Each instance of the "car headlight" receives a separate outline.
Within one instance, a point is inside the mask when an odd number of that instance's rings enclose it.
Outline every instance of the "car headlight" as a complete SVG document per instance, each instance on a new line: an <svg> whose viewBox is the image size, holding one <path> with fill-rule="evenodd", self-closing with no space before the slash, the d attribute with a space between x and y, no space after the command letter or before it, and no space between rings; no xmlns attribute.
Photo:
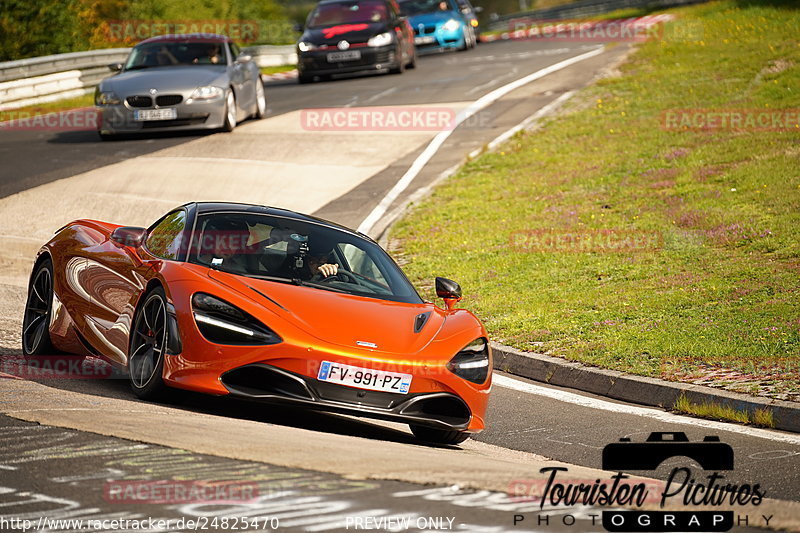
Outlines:
<svg viewBox="0 0 800 533"><path fill-rule="evenodd" d="M298 46L299 51L304 52L311 51L317 48L317 46L311 43L303 41L300 41L297 46Z"/></svg>
<svg viewBox="0 0 800 533"><path fill-rule="evenodd" d="M491 369L488 343L486 339L481 337L471 342L456 354L447 364L447 368L460 377L476 384L483 384L488 377Z"/></svg>
<svg viewBox="0 0 800 533"><path fill-rule="evenodd" d="M187 100L186 103L190 103L196 100L210 100L222 97L225 93L225 89L215 86L204 86L196 89Z"/></svg>
<svg viewBox="0 0 800 533"><path fill-rule="evenodd" d="M264 345L281 343L282 339L273 331L255 318L244 311L223 300L205 293L195 293L192 299L193 315L199 330L206 339L213 343L231 345Z"/></svg>
<svg viewBox="0 0 800 533"><path fill-rule="evenodd" d="M460 28L460 24L457 20L453 19L450 19L442 26L445 31L449 31L450 32L458 30Z"/></svg>
<svg viewBox="0 0 800 533"><path fill-rule="evenodd" d="M100 91L98 88L95 92L95 105L101 106L110 105L117 105L121 103L120 98L114 93L110 91Z"/></svg>
<svg viewBox="0 0 800 533"><path fill-rule="evenodd" d="M379 47L388 45L392 43L392 34L388 32L385 32L374 36L368 40L367 44L371 47Z"/></svg>

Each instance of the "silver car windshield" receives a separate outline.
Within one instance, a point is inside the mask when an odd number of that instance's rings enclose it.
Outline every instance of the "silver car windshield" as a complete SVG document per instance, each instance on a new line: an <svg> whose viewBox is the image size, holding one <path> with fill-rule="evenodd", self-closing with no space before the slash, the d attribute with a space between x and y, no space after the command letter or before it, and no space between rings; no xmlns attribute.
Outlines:
<svg viewBox="0 0 800 533"><path fill-rule="evenodd" d="M229 273L277 282L301 285L330 291L408 303L423 303L416 291L396 264L379 246L357 235L321 224L276 216L235 212L200 215L196 222L189 254L189 261Z"/></svg>
<svg viewBox="0 0 800 533"><path fill-rule="evenodd" d="M125 65L125 70L131 70L166 66L227 65L227 59L224 48L225 43L219 42L157 42L142 44L135 47L131 53Z"/></svg>

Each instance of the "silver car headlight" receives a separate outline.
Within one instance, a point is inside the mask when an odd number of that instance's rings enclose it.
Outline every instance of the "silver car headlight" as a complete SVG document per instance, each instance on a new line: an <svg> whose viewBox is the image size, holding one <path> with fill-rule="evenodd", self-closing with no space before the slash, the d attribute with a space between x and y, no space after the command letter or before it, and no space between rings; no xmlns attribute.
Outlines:
<svg viewBox="0 0 800 533"><path fill-rule="evenodd" d="M214 86L204 86L196 89L185 102L188 104L194 101L199 100L203 101L216 99L224 96L225 90L222 88Z"/></svg>
<svg viewBox="0 0 800 533"><path fill-rule="evenodd" d="M95 93L95 105L101 106L114 105L118 105L121 103L121 99L114 93L110 91L101 91L98 89Z"/></svg>
<svg viewBox="0 0 800 533"><path fill-rule="evenodd" d="M300 41L297 46L298 46L299 51L304 52L311 51L317 48L317 46L311 43L303 41Z"/></svg>
<svg viewBox="0 0 800 533"><path fill-rule="evenodd" d="M450 19L442 26L445 31L449 31L450 32L458 30L460 28L460 24L457 20L453 19Z"/></svg>
<svg viewBox="0 0 800 533"><path fill-rule="evenodd" d="M385 32L374 36L368 40L367 44L371 47L379 47L388 45L392 43L392 34L388 32Z"/></svg>

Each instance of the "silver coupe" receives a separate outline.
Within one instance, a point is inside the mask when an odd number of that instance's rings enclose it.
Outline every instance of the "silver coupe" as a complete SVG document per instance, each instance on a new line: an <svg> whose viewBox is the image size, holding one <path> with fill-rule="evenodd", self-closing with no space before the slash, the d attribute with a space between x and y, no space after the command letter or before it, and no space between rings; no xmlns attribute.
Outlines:
<svg viewBox="0 0 800 533"><path fill-rule="evenodd" d="M203 129L218 129L231 132L238 122L249 117L263 118L266 113L266 98L259 68L251 56L244 54L228 37L208 34L183 34L154 37L141 42L134 47L124 64L120 63L108 66L117 74L103 80L95 91L95 103L102 117L98 122L100 136L105 140L117 134L145 132Z"/></svg>

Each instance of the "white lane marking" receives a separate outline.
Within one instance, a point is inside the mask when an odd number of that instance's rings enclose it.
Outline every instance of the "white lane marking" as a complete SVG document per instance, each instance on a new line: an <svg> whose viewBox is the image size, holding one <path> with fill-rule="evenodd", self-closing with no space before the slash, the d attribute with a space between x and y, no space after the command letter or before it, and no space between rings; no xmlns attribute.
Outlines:
<svg viewBox="0 0 800 533"><path fill-rule="evenodd" d="M488 88L498 84L503 80L513 77L518 73L518 67L513 67L511 71L505 74L491 80L483 84L474 87L469 90L464 94L471 95L479 93ZM479 67L482 69L483 67Z"/></svg>
<svg viewBox="0 0 800 533"><path fill-rule="evenodd" d="M493 384L518 391L546 397L559 401L578 405L589 408L605 410L610 412L648 417L667 423L699 426L703 428L729 432L796 445L800 445L800 435L778 433L763 429L708 420L704 420L687 417L656 409L616 403L589 397L565 391L539 386L500 375L494 374L492 378Z"/></svg>
<svg viewBox="0 0 800 533"><path fill-rule="evenodd" d="M391 205L406 188L432 158L457 126L476 113L510 92L529 83L581 61L593 57L602 53L604 48L601 46L589 52L559 62L491 91L474 102L465 109L458 113L451 128L447 130L439 132L412 164L406 172L358 227L358 231L367 234L383 216Z"/></svg>
<svg viewBox="0 0 800 533"><path fill-rule="evenodd" d="M489 143L486 148L487 151L491 151L520 131L528 128L533 123L542 117L547 115L571 97L576 91L568 91L544 106L531 116L520 123L501 134ZM469 157L472 158L477 157L483 150L483 148L479 148L470 152Z"/></svg>
<svg viewBox="0 0 800 533"><path fill-rule="evenodd" d="M397 91L399 89L396 87L392 87L388 89L380 92L374 95L367 99L364 103L365 105L377 100L382 97L384 97Z"/></svg>
<svg viewBox="0 0 800 533"><path fill-rule="evenodd" d="M8 470L13 471L18 469L19 468L15 467L4 465L0 465L0 469L4 470Z"/></svg>

